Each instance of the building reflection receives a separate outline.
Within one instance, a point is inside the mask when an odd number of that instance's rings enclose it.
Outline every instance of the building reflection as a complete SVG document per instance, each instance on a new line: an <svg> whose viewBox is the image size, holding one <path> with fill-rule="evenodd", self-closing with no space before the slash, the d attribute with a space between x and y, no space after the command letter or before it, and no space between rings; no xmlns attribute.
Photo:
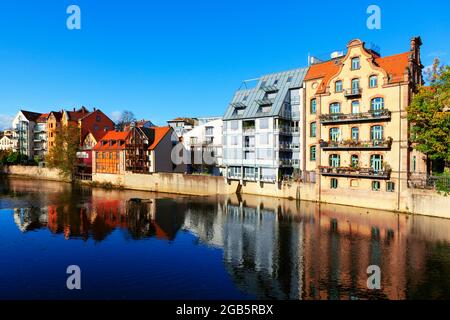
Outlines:
<svg viewBox="0 0 450 320"><path fill-rule="evenodd" d="M39 196L39 200L34 199L35 206L21 207L14 210L14 220L20 230L25 232L46 227L52 234L63 234L66 239L93 239L101 242L116 230L123 230L126 237L133 239L154 238L164 240L174 240L181 229L196 235L197 245L215 247L223 250L223 262L235 285L244 292L259 298L272 299L404 299L432 297L436 299L450 296L450 220L403 215L379 211L306 202L299 202L255 196L216 198L183 197L132 191L106 191L99 189L84 188L75 192L69 189ZM380 265L382 290L367 290L367 269L369 265ZM139 197L144 200L140 203L129 201L130 197Z"/></svg>

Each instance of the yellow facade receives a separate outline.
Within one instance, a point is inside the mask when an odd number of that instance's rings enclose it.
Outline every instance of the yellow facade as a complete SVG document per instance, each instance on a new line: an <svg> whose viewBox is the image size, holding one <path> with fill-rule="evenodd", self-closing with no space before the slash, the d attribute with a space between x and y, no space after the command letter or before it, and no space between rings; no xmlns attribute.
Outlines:
<svg viewBox="0 0 450 320"><path fill-rule="evenodd" d="M360 40L354 40L349 43L346 55L312 66L305 80L306 93L305 132L306 159L303 169L307 171L315 171L317 175L317 192L320 201L331 202L338 202L341 197L355 196L355 205L363 205L369 201L381 201L390 203L393 210L405 209L408 174L411 170L411 149L408 142L407 108L417 85L421 83L420 38L414 38L411 43L411 51L390 57L383 58L373 51L366 49ZM414 151L416 171L423 171L424 165L422 157ZM311 148L315 148L315 157L313 156ZM311 128L311 123L315 123L316 129Z"/></svg>

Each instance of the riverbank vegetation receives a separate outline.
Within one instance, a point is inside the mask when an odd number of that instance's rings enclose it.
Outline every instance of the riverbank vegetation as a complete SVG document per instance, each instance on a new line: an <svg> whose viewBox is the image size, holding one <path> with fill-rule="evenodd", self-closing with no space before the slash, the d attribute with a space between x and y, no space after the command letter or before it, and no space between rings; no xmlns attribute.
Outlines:
<svg viewBox="0 0 450 320"><path fill-rule="evenodd" d="M80 144L80 133L79 128L72 126L62 127L60 132L56 135L55 142L54 146L50 149L46 158L46 163L49 168L55 168L60 170L62 176L66 178L72 178L76 171L77 159L76 155Z"/></svg>

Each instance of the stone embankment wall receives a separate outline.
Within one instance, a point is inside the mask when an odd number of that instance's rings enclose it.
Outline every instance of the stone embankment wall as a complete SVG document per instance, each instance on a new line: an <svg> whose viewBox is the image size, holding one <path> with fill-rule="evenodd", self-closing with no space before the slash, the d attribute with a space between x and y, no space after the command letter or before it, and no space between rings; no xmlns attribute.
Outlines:
<svg viewBox="0 0 450 320"><path fill-rule="evenodd" d="M99 183L110 183L127 189L201 196L220 195L228 195L237 193L311 201L318 201L326 203L391 211L397 211L414 214L446 218L450 219L450 196L441 195L432 190L408 189L405 196L401 198L402 209L398 210L398 199L393 195L389 197L368 192L363 194L355 192L336 195L319 194L316 184L295 182L277 184L250 182L246 182L241 185L237 180L228 182L222 177L195 175L189 175L177 173L136 174L130 173L125 175L93 174L93 181ZM29 178L62 181L58 170L45 168L17 166L3 167L0 172L10 175L23 176Z"/></svg>

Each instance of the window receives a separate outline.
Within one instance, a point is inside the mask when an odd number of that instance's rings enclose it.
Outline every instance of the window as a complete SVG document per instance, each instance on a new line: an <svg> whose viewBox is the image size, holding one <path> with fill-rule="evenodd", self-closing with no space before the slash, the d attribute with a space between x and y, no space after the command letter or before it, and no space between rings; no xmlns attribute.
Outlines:
<svg viewBox="0 0 450 320"><path fill-rule="evenodd" d="M310 125L310 137L316 137L316 131L317 127L316 122L312 122Z"/></svg>
<svg viewBox="0 0 450 320"><path fill-rule="evenodd" d="M265 106L260 106L258 110L258 113L269 113L271 109L271 105L263 105Z"/></svg>
<svg viewBox="0 0 450 320"><path fill-rule="evenodd" d="M269 143L269 135L266 133L264 133L259 135L260 139L260 141L259 141L261 145L268 145Z"/></svg>
<svg viewBox="0 0 450 320"><path fill-rule="evenodd" d="M237 120L233 120L232 122L231 120L231 129L233 130L237 130L239 125L238 126L238 122Z"/></svg>
<svg viewBox="0 0 450 320"><path fill-rule="evenodd" d="M332 178L330 181L330 188L333 189L337 189L338 185L338 180L336 178Z"/></svg>
<svg viewBox="0 0 450 320"><path fill-rule="evenodd" d="M343 87L342 82L341 80L337 81L335 83L335 92L337 92L338 93L343 91Z"/></svg>
<svg viewBox="0 0 450 320"><path fill-rule="evenodd" d="M214 129L214 127L206 127L205 130L205 134L207 135L211 135L209 136L213 135Z"/></svg>
<svg viewBox="0 0 450 320"><path fill-rule="evenodd" d="M331 154L329 157L329 165L332 167L339 167L340 165L340 155L336 154Z"/></svg>
<svg viewBox="0 0 450 320"><path fill-rule="evenodd" d="M380 181L372 181L372 190L375 191L379 191L380 189Z"/></svg>
<svg viewBox="0 0 450 320"><path fill-rule="evenodd" d="M98 125L94 125L94 132L98 131L99 129Z"/></svg>
<svg viewBox="0 0 450 320"><path fill-rule="evenodd" d="M331 141L338 141L340 137L340 129L336 127L332 127L334 128L330 128L329 133L329 137Z"/></svg>
<svg viewBox="0 0 450 320"><path fill-rule="evenodd" d="M386 191L390 192L394 192L395 190L395 183L391 181L390 181L386 183Z"/></svg>
<svg viewBox="0 0 450 320"><path fill-rule="evenodd" d="M383 127L379 125L375 125L377 126L372 126L371 129L370 133L370 137L372 141L377 140L383 140Z"/></svg>
<svg viewBox="0 0 450 320"><path fill-rule="evenodd" d="M236 136L231 136L231 145L237 145L238 143L238 137Z"/></svg>
<svg viewBox="0 0 450 320"><path fill-rule="evenodd" d="M351 132L351 136L353 141L358 141L359 139L359 128L357 127L352 127Z"/></svg>
<svg viewBox="0 0 450 320"><path fill-rule="evenodd" d="M371 110L374 111L379 110L383 110L384 108L384 98L379 97L371 100Z"/></svg>
<svg viewBox="0 0 450 320"><path fill-rule="evenodd" d="M265 119L260 119L259 122L259 129L268 129L269 122L267 118L263 118Z"/></svg>
<svg viewBox="0 0 450 320"><path fill-rule="evenodd" d="M359 88L359 79L352 79L351 83L352 93L353 94L358 94L360 89Z"/></svg>
<svg viewBox="0 0 450 320"><path fill-rule="evenodd" d="M275 86L278 84L279 80L275 80L273 84Z"/></svg>
<svg viewBox="0 0 450 320"><path fill-rule="evenodd" d="M96 117L96 121L99 122L101 121L101 119L100 115L97 115Z"/></svg>
<svg viewBox="0 0 450 320"><path fill-rule="evenodd" d="M245 151L244 157L246 157L243 159L250 160L254 160L255 158L255 152L253 151Z"/></svg>
<svg viewBox="0 0 450 320"><path fill-rule="evenodd" d="M310 105L310 112L311 114L315 114L316 112L316 107L317 109L316 103L316 99L312 99Z"/></svg>
<svg viewBox="0 0 450 320"><path fill-rule="evenodd" d="M243 115L244 113L245 108L235 108L234 113L233 111L233 115Z"/></svg>
<svg viewBox="0 0 450 320"><path fill-rule="evenodd" d="M293 79L292 75L291 77L290 75L287 80L287 83L290 83Z"/></svg>
<svg viewBox="0 0 450 320"><path fill-rule="evenodd" d="M358 167L359 162L359 158L358 155L351 155L351 166L354 167Z"/></svg>
<svg viewBox="0 0 450 320"><path fill-rule="evenodd" d="M243 101L246 101L247 100L249 95L245 95L243 99Z"/></svg>
<svg viewBox="0 0 450 320"><path fill-rule="evenodd" d="M352 114L358 114L359 112L359 108L360 104L359 101L353 101L352 104Z"/></svg>
<svg viewBox="0 0 450 320"><path fill-rule="evenodd" d="M316 146L311 146L310 149L310 161L316 161Z"/></svg>
<svg viewBox="0 0 450 320"><path fill-rule="evenodd" d="M373 75L369 77L369 86L370 88L374 88L378 86L378 77L375 75Z"/></svg>
<svg viewBox="0 0 450 320"><path fill-rule="evenodd" d="M371 167L375 172L381 171L382 170L383 162L383 156L381 155L371 155L370 159Z"/></svg>
<svg viewBox="0 0 450 320"><path fill-rule="evenodd" d="M340 113L340 103L336 102L335 103L331 103L329 107L331 115L332 114Z"/></svg>
<svg viewBox="0 0 450 320"><path fill-rule="evenodd" d="M352 64L351 66L352 70L356 70L360 69L360 58L358 57L354 57L356 58L352 58L351 62Z"/></svg>

